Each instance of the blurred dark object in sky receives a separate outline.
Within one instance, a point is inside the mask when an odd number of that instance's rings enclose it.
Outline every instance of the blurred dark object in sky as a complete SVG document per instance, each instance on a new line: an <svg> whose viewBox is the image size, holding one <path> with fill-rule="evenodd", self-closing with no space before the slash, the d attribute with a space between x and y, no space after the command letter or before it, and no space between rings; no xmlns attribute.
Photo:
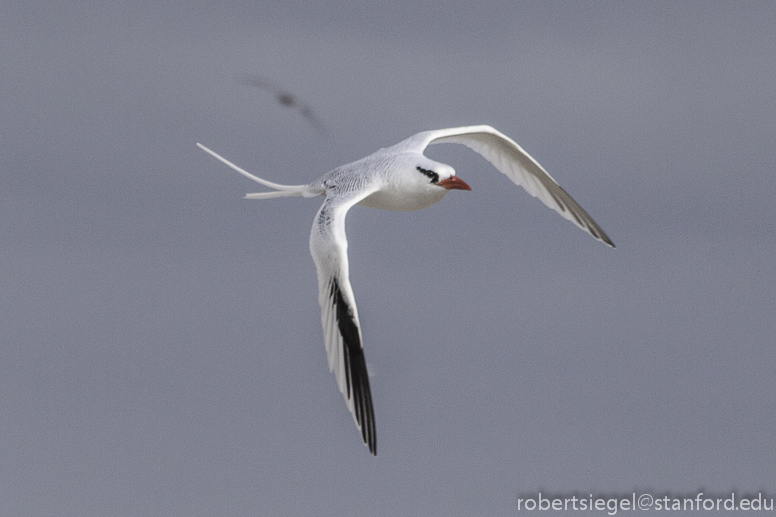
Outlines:
<svg viewBox="0 0 776 517"><path fill-rule="evenodd" d="M327 137L328 132L320 120L309 106L299 100L297 96L274 83L262 77L256 75L248 74L241 78L240 83L245 85L259 88L272 93L280 104L286 107L297 109L313 126L322 136Z"/></svg>

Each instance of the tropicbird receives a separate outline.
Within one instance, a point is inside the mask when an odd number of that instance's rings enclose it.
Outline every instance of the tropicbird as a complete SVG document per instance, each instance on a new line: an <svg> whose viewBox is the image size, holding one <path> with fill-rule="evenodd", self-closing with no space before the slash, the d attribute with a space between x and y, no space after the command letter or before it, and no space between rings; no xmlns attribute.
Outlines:
<svg viewBox="0 0 776 517"><path fill-rule="evenodd" d="M450 190L472 190L465 182L457 177L452 167L428 158L422 153L429 144L448 143L462 144L479 153L516 184L597 239L612 247L614 243L584 209L567 194L542 166L510 138L488 125L479 125L421 132L393 146L381 149L366 157L328 172L317 180L306 185L282 185L254 176L201 144L197 146L236 171L274 191L247 194L245 198L256 199L296 196L308 197L325 196L325 200L315 216L310 237L310 250L317 269L322 325L329 366L366 445L372 454L376 456L376 428L362 336L355 300L349 277L345 220L348 210L355 205L398 211L420 210L441 201Z"/></svg>

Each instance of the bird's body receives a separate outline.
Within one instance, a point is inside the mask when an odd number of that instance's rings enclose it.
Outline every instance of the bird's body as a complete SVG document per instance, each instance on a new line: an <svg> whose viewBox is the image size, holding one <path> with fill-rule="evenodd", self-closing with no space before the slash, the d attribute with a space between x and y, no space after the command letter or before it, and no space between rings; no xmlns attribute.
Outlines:
<svg viewBox="0 0 776 517"><path fill-rule="evenodd" d="M391 210L410 211L426 208L442 200L450 190L471 190L468 185L457 177L452 167L427 158L422 152L431 143L461 143L478 152L515 183L599 240L613 247L613 243L589 215L516 143L490 126L471 126L421 132L391 147L382 149L358 161L336 168L310 184L293 186L277 184L257 177L243 170L200 144L198 146L237 171L275 191L246 195L252 199L293 196L313 197L324 194L325 199L314 220L310 238L310 250L316 265L319 283L319 300L329 367L334 374L366 446L376 455L376 436L373 406L363 350L363 343L355 301L349 279L345 218L348 210L355 205Z"/></svg>
<svg viewBox="0 0 776 517"><path fill-rule="evenodd" d="M325 175L312 185L325 190L327 194L350 195L371 192L357 203L360 206L398 211L412 211L426 208L442 200L449 191L429 182L429 178L419 173L415 167L419 166L425 170L430 170L435 167L439 170L445 168L449 170L448 176L454 175L454 171L449 167L413 153L400 152L392 153L393 147L379 151L367 157L336 169Z"/></svg>

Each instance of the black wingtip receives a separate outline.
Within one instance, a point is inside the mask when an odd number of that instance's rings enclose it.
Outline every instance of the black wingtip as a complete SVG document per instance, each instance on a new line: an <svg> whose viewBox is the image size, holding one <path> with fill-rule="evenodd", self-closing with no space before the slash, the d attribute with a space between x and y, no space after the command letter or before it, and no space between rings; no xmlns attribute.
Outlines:
<svg viewBox="0 0 776 517"><path fill-rule="evenodd" d="M345 359L347 376L352 395L356 420L361 429L362 439L372 454L376 456L376 432L375 419L367 368L364 353L360 345L351 346L346 343Z"/></svg>
<svg viewBox="0 0 776 517"><path fill-rule="evenodd" d="M358 329L349 306L344 299L336 279L332 279L331 296L335 306L339 331L342 336L345 350L344 357L346 374L347 396L353 398L355 418L361 430L362 438L372 454L376 457L377 451L377 442L374 412L367 367Z"/></svg>
<svg viewBox="0 0 776 517"><path fill-rule="evenodd" d="M612 248L616 248L615 244L614 243L608 236L605 232L599 228L600 235L598 238L604 242L606 244Z"/></svg>

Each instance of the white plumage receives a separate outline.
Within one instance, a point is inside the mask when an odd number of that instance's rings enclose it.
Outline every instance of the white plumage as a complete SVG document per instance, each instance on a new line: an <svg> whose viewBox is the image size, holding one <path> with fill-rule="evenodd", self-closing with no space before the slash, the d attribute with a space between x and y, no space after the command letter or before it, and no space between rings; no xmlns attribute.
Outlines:
<svg viewBox="0 0 776 517"><path fill-rule="evenodd" d="M421 132L393 146L382 149L360 160L334 169L310 184L291 186L274 183L250 174L199 143L199 147L238 172L275 191L247 194L250 199L295 196L312 197L324 194L325 199L314 220L310 238L310 250L318 273L322 325L329 366L369 450L376 455L376 435L374 414L363 348L363 343L355 300L349 279L345 220L348 210L356 204L375 208L406 211L422 209L441 201L450 189L471 190L467 184L456 177L452 167L429 159L422 153L428 145L439 143L460 143L479 153L515 183L561 215L609 246L614 247L613 242L591 217L558 184L538 163L515 142L490 126L481 125Z"/></svg>

